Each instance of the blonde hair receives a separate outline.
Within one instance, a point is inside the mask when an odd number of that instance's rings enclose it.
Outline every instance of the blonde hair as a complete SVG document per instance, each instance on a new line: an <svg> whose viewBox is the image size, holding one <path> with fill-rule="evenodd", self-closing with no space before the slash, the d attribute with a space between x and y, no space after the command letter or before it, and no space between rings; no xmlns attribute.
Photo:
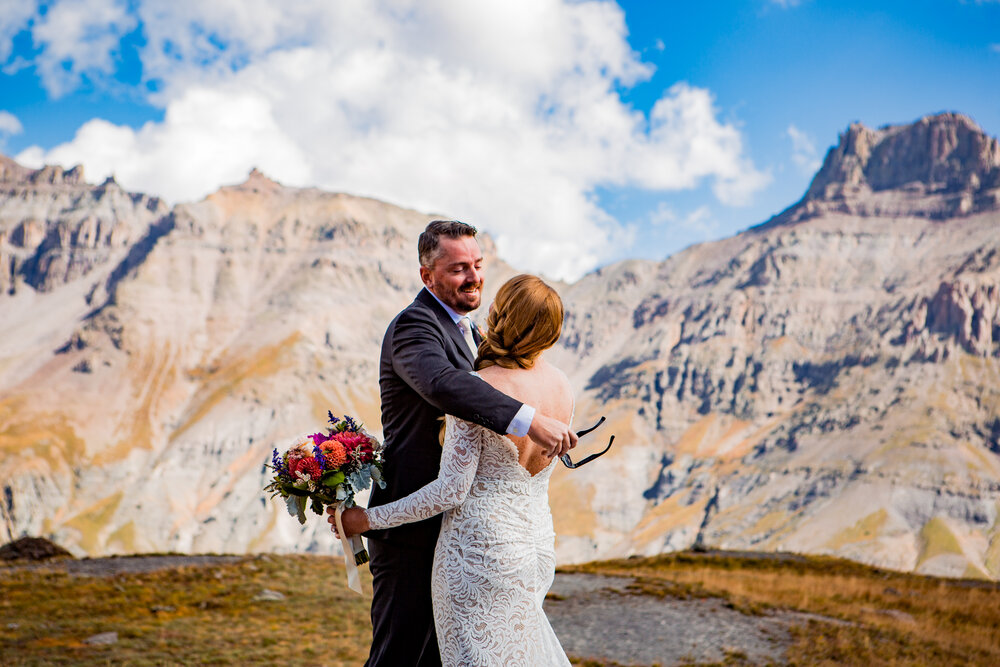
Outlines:
<svg viewBox="0 0 1000 667"><path fill-rule="evenodd" d="M495 365L510 369L519 368L530 369L541 352L555 344L560 337L564 314L562 301L556 291L539 278L533 275L521 274L507 281L498 291L487 320L488 330L478 349L478 357L475 364L476 370Z"/></svg>

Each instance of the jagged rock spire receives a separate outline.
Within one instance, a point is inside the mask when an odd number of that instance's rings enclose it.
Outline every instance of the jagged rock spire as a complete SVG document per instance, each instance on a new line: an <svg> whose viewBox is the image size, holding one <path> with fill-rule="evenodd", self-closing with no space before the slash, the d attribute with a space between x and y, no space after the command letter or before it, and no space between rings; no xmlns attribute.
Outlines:
<svg viewBox="0 0 1000 667"><path fill-rule="evenodd" d="M926 193L943 193L973 192L1000 187L1000 143L983 132L975 122L966 116L955 113L943 113L924 117L909 125L889 126L874 130L853 122L841 136L839 144L828 152L822 168L815 177L806 195L806 200L828 199L853 188L875 192L896 189L920 190Z"/></svg>
<svg viewBox="0 0 1000 667"><path fill-rule="evenodd" d="M951 112L926 116L911 124L888 126L873 130L860 123L852 123L840 137L839 143L828 152L803 199L757 228L762 229L799 223L830 213L876 218L916 217L940 220L1000 209L1000 141L987 135L970 117Z"/></svg>

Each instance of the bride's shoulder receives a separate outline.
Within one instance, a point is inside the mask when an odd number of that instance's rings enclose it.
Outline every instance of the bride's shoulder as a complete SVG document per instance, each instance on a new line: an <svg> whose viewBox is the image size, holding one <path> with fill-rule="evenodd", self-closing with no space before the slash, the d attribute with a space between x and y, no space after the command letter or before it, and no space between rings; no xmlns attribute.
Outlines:
<svg viewBox="0 0 1000 667"><path fill-rule="evenodd" d="M546 395L570 393L570 381L563 371L542 358L538 358L532 368L528 369L517 368L513 369L504 368L496 365L487 367L478 371L478 375L485 381L497 389L512 396L519 397L525 394L531 394L540 392Z"/></svg>
<svg viewBox="0 0 1000 667"><path fill-rule="evenodd" d="M552 381L562 385L564 387L568 388L570 384L568 377L561 369L545 360L544 358L539 358L538 364L543 372L550 377Z"/></svg>
<svg viewBox="0 0 1000 667"><path fill-rule="evenodd" d="M493 365L481 369L473 373L498 390L509 394L518 383L518 379L516 371Z"/></svg>

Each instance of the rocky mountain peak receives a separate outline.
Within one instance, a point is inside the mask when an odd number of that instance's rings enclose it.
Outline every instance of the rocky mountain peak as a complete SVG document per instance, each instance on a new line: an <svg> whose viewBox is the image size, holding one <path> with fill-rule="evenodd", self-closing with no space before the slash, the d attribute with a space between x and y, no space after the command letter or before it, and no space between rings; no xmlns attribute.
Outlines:
<svg viewBox="0 0 1000 667"><path fill-rule="evenodd" d="M905 193L912 199L922 200L928 196L937 197L938 201L912 201L919 206L901 206L908 213L919 213L922 209L933 217L945 207L948 213L963 214L1000 207L1000 142L984 133L972 119L958 113L943 113L924 117L911 124L885 127L875 130L854 122L841 136L838 145L829 151L822 167L813 181L803 201L860 201L872 195L894 191Z"/></svg>
<svg viewBox="0 0 1000 667"><path fill-rule="evenodd" d="M77 165L68 170L66 170L59 166L47 165L31 174L31 183L57 185L86 185L83 168L82 165Z"/></svg>
<svg viewBox="0 0 1000 667"><path fill-rule="evenodd" d="M1000 141L986 134L971 118L961 114L948 112L923 117L912 124L885 126L875 130L857 122L851 124L840 136L838 144L829 150L803 199L765 225L790 224L829 213L838 213L868 217L915 217L941 219L1000 209Z"/></svg>
<svg viewBox="0 0 1000 667"><path fill-rule="evenodd" d="M13 160L1 154L0 155L0 183L16 183L27 182L28 177L32 171L20 165Z"/></svg>
<svg viewBox="0 0 1000 667"><path fill-rule="evenodd" d="M220 191L231 191L261 193L272 193L280 191L286 188L282 184L266 175L259 168L253 167L249 173L246 180L241 184L221 188Z"/></svg>
<svg viewBox="0 0 1000 667"><path fill-rule="evenodd" d="M152 225L168 213L166 205L157 198L124 191L112 176L97 186L86 183L82 166L65 169L59 166L48 165L36 170L25 167L0 154L0 183L4 184L0 212L0 299L17 294L23 288L45 292L83 277L98 269L109 271L127 256L135 243L149 234Z"/></svg>
<svg viewBox="0 0 1000 667"><path fill-rule="evenodd" d="M1000 171L1000 143L987 135L968 117L954 113L943 113L925 117L909 125L883 127L878 130L872 130L859 123L852 123L841 136L839 144L829 152L822 168L817 174L807 194L807 199L827 198L840 186L868 187L873 191L919 187L929 192L977 191L987 180L996 187L996 177Z"/></svg>
<svg viewBox="0 0 1000 667"><path fill-rule="evenodd" d="M19 164L4 155L0 155L0 182L21 185L62 185L77 186L86 184L82 165L77 165L68 170L56 165L47 165L37 170L30 169Z"/></svg>

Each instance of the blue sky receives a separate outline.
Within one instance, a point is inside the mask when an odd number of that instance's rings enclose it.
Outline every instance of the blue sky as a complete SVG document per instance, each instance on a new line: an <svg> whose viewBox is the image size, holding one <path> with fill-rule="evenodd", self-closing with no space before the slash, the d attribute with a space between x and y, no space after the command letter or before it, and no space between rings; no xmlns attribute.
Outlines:
<svg viewBox="0 0 1000 667"><path fill-rule="evenodd" d="M113 174L126 188L162 195L172 202L195 200L257 167L283 183L356 193L468 220L493 233L505 258L518 267L565 279L625 257L662 258L690 244L727 236L767 219L801 197L824 154L851 121L877 126L909 122L938 111L964 112L994 137L1000 128L1000 1L825 2L818 0L719 0L703 3L530 0L470 3L459 0L290 0L60 0L39 3L0 0L0 151L30 166L83 163L90 182Z"/></svg>

